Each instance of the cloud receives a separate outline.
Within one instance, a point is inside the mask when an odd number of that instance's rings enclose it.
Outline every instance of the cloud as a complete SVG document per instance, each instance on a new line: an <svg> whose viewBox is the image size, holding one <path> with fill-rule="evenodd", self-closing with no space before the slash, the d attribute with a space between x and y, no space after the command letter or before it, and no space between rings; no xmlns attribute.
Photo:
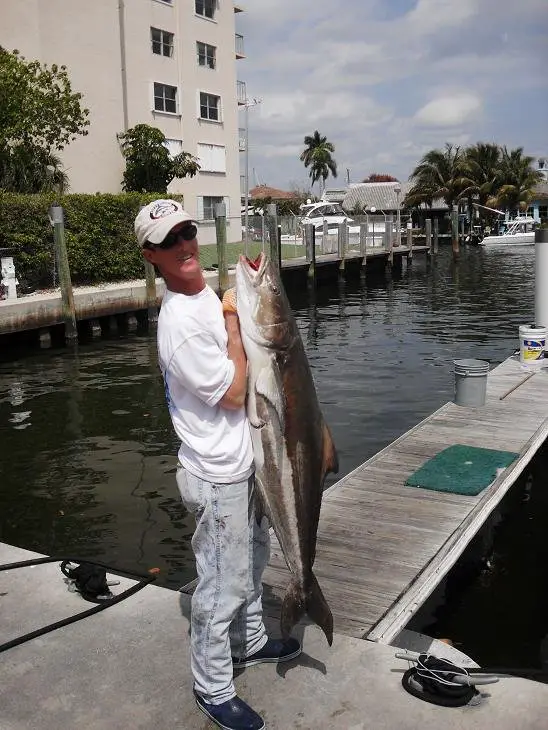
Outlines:
<svg viewBox="0 0 548 730"><path fill-rule="evenodd" d="M237 14L238 32L244 33L247 58L237 63L238 78L246 81L249 95L262 97L262 104L249 112L250 134L250 164L258 170L263 181L283 189L293 180L306 185L307 173L299 159L304 136L317 130L335 145L335 158L341 172L349 168L353 182L375 170L406 178L424 152L448 141L473 142L484 138L512 146L523 145L527 151L548 150L542 122L548 116L548 89L546 37L548 30L546 0L438 0L349 0L319 4L316 0L248 0L245 13Z"/></svg>
<svg viewBox="0 0 548 730"><path fill-rule="evenodd" d="M462 93L454 95L439 97L429 102L418 111L415 115L416 121L427 126L440 127L452 127L465 124L475 117L481 110L482 105L481 98L472 94Z"/></svg>

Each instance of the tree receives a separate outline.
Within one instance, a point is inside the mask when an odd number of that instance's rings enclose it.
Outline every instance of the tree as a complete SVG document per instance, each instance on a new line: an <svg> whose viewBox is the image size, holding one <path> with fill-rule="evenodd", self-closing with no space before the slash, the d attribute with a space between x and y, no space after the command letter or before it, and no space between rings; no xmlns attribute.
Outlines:
<svg viewBox="0 0 548 730"><path fill-rule="evenodd" d="M335 150L334 145L330 142L316 130L312 136L305 136L304 141L305 148L299 157L303 161L306 168L310 167L309 175L313 184L321 179L324 187L327 178L330 173L333 177L337 177L337 169L336 162L332 156Z"/></svg>
<svg viewBox="0 0 548 730"><path fill-rule="evenodd" d="M31 143L18 143L0 148L0 188L11 192L28 193L35 193L56 192L62 194L68 190L68 178L62 167L59 157L39 146Z"/></svg>
<svg viewBox="0 0 548 730"><path fill-rule="evenodd" d="M460 169L462 154L460 147L446 143L444 150L435 149L426 153L412 173L409 179L414 182L403 203L403 207L414 207L423 203L431 206L434 198L443 198L450 209L457 201L462 188L460 177Z"/></svg>
<svg viewBox="0 0 548 730"><path fill-rule="evenodd" d="M513 213L526 209L533 195L533 187L544 180L542 174L533 168L534 158L523 154L523 148L520 147L510 151L504 146L501 151L500 172L498 178L498 188L489 202L497 207L505 207Z"/></svg>
<svg viewBox="0 0 548 730"><path fill-rule="evenodd" d="M28 61L15 50L11 53L0 47L0 145L4 146L19 143L36 145L49 153L53 150L60 151L78 136L87 134L89 110L81 107L82 94L73 92L66 67L54 64L50 67L37 61Z"/></svg>
<svg viewBox="0 0 548 730"><path fill-rule="evenodd" d="M78 136L87 134L89 111L81 106L82 94L73 92L65 66L41 64L37 61L28 61L16 51L9 52L0 46L0 189L16 192L31 193L55 191L64 193L68 187L68 178L56 153Z"/></svg>
<svg viewBox="0 0 548 730"><path fill-rule="evenodd" d="M363 183L398 182L398 179L388 174L378 173L372 173L362 181Z"/></svg>
<svg viewBox="0 0 548 730"><path fill-rule="evenodd" d="M126 169L123 176L123 190L128 191L166 193L168 184L175 178L194 177L200 169L200 165L196 157L187 152L182 152L172 158L165 144L167 137L158 129L146 124L139 124L119 136L123 155L126 161Z"/></svg>

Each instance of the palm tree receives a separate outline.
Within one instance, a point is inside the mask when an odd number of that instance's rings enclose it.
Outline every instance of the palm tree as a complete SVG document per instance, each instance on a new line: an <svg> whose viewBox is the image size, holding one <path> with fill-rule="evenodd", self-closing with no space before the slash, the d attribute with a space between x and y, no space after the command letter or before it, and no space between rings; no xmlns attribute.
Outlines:
<svg viewBox="0 0 548 730"><path fill-rule="evenodd" d="M500 147L496 144L479 142L465 150L461 160L460 171L460 183L462 187L461 197L473 198L482 205L486 205L488 200L494 196L498 187L501 170L501 159L502 155Z"/></svg>
<svg viewBox="0 0 548 730"><path fill-rule="evenodd" d="M431 206L434 198L443 198L450 209L456 203L461 190L460 175L460 167L462 156L460 147L446 143L444 150L436 149L432 150L425 154L411 174L409 179L413 181L413 185L407 194L404 203L404 207L414 207L424 203Z"/></svg>
<svg viewBox="0 0 548 730"><path fill-rule="evenodd" d="M51 152L36 144L20 142L12 145L4 145L0 151L0 189L12 192L25 193L41 193L50 192L65 193L69 187L67 175L63 169L60 158Z"/></svg>
<svg viewBox="0 0 548 730"><path fill-rule="evenodd" d="M489 200L490 204L499 207L504 207L514 214L520 210L526 210L533 194L533 188L543 180L542 174L533 168L534 158L523 154L523 148L520 147L510 151L504 146L502 152L498 182L498 188L494 194Z"/></svg>
<svg viewBox="0 0 548 730"><path fill-rule="evenodd" d="M305 136L304 141L305 148L299 157L303 161L306 168L310 167L309 175L313 184L321 179L322 183L321 188L325 187L325 182L330 173L333 177L337 177L337 165L332 155L335 150L334 145L330 142L316 130L312 136Z"/></svg>

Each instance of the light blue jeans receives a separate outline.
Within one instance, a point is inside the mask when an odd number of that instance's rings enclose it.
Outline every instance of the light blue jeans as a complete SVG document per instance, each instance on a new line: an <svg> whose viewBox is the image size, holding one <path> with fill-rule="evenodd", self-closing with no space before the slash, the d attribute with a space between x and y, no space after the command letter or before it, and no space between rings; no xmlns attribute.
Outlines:
<svg viewBox="0 0 548 730"><path fill-rule="evenodd" d="M269 558L270 543L267 518L259 525L255 519L254 502L255 481L253 476L242 482L227 484L210 483L191 474L180 466L177 471L177 482L183 503L196 519L196 528L192 540L192 546L196 561L198 583L192 598L191 623L191 667L194 678L194 688L208 703L219 704L233 698L236 693L233 682L232 656L245 657L259 650L268 641L262 617L262 574Z"/></svg>

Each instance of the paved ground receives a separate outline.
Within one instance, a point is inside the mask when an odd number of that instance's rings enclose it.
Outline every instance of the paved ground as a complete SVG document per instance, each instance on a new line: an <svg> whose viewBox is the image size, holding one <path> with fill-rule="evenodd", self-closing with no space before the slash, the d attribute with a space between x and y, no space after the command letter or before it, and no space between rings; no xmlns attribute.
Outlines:
<svg viewBox="0 0 548 730"><path fill-rule="evenodd" d="M188 595L151 586L101 613L1 653L0 730L112 730L206 730L212 726L196 708L191 693L191 680L188 663ZM237 679L237 691L265 718L267 730L331 730L338 727L347 730L482 730L491 727L501 730L543 730L547 727L548 685L509 677L487 687L488 695L480 706L457 709L440 708L422 702L403 692L399 679L407 664L394 658L394 648L337 635L329 649L321 632L314 627L301 627L298 633L303 641L303 656L283 666L265 665L248 668ZM56 563L29 568L0 572L0 644L45 624L91 607L76 594L69 593ZM34 557L29 553L0 543L0 564ZM129 583L123 580L113 591L121 591Z"/></svg>

